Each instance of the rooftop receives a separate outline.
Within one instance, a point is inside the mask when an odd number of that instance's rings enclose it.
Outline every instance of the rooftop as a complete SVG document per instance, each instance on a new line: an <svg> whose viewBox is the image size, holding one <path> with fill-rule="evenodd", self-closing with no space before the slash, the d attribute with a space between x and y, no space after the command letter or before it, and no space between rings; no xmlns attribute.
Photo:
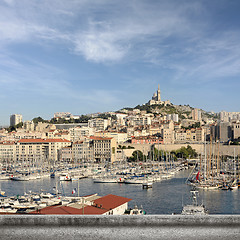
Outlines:
<svg viewBox="0 0 240 240"><path fill-rule="evenodd" d="M66 142L70 143L71 142L65 139L22 139L17 142L19 143L46 143L61 142Z"/></svg>

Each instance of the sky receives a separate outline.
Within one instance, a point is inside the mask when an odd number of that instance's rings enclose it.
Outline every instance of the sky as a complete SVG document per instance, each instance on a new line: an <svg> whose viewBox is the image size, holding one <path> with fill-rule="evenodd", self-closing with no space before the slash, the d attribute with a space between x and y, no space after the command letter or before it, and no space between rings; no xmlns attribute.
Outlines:
<svg viewBox="0 0 240 240"><path fill-rule="evenodd" d="M103 0L0 0L0 125L9 125L9 118L11 114L22 114L24 121L40 116L45 119L51 119L55 112L70 112L74 115L79 115L98 112L116 111L125 107L134 107L148 102L160 83L162 100L169 100L175 105L185 104L208 111L240 111L239 97L240 87L240 0L123 0L119 1Z"/></svg>

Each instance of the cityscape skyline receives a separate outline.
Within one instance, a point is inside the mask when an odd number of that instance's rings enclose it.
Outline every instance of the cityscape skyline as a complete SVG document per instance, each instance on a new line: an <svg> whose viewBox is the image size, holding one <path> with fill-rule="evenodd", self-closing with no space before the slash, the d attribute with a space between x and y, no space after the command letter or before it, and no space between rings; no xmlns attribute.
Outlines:
<svg viewBox="0 0 240 240"><path fill-rule="evenodd" d="M35 117L40 116L50 120L55 112L70 112L74 114L86 114L96 112L116 111L125 107L134 107L148 102L160 83L162 100L170 100L173 104L180 105L188 104L193 107L209 111L219 112L223 110L230 112L240 112L237 101L238 97L240 64L239 59L240 30L238 24L240 18L238 12L240 1L177 1L121 1L114 4L110 1L41 1L41 2L5 0L0 3L1 16L0 21L0 93L2 104L0 116L0 125L9 125L9 116L15 113L23 114L24 120L30 120Z"/></svg>

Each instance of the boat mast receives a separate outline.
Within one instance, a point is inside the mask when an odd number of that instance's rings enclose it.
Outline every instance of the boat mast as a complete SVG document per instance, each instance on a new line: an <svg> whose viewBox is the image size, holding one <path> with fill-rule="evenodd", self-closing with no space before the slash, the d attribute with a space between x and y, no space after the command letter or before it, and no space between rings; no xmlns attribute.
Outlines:
<svg viewBox="0 0 240 240"><path fill-rule="evenodd" d="M206 132L205 134L204 149L204 179L206 182L207 175L206 177L207 169L207 164L206 149Z"/></svg>
<svg viewBox="0 0 240 240"><path fill-rule="evenodd" d="M218 140L218 146L217 159L217 176L218 178L220 173L219 170L219 147L220 143Z"/></svg>

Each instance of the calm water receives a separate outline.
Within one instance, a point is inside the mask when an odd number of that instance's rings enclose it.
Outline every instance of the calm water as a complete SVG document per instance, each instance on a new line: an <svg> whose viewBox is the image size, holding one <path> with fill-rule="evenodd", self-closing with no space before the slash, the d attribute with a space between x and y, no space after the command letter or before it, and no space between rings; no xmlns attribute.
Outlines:
<svg viewBox="0 0 240 240"><path fill-rule="evenodd" d="M181 171L174 178L160 182L155 182L152 189L142 189L141 185L109 183L104 184L102 183L93 183L93 179L81 179L79 182L79 189L80 196L97 193L102 196L109 194L113 194L133 199L129 204L129 207L133 207L136 203L140 208L141 204L147 214L165 214L180 213L183 205L191 203L190 194L191 187L185 184L189 171ZM200 197L199 202L203 202L210 214L240 214L240 189L233 191L211 190L200 190L199 193ZM53 193L53 189L56 185L55 179L45 178L46 179L22 182L12 181L1 181L1 189L6 192L6 196L21 195L30 190L33 191L38 192L42 189ZM61 182L59 187L62 193L68 196L72 196L72 190L78 187L77 181L71 182Z"/></svg>

